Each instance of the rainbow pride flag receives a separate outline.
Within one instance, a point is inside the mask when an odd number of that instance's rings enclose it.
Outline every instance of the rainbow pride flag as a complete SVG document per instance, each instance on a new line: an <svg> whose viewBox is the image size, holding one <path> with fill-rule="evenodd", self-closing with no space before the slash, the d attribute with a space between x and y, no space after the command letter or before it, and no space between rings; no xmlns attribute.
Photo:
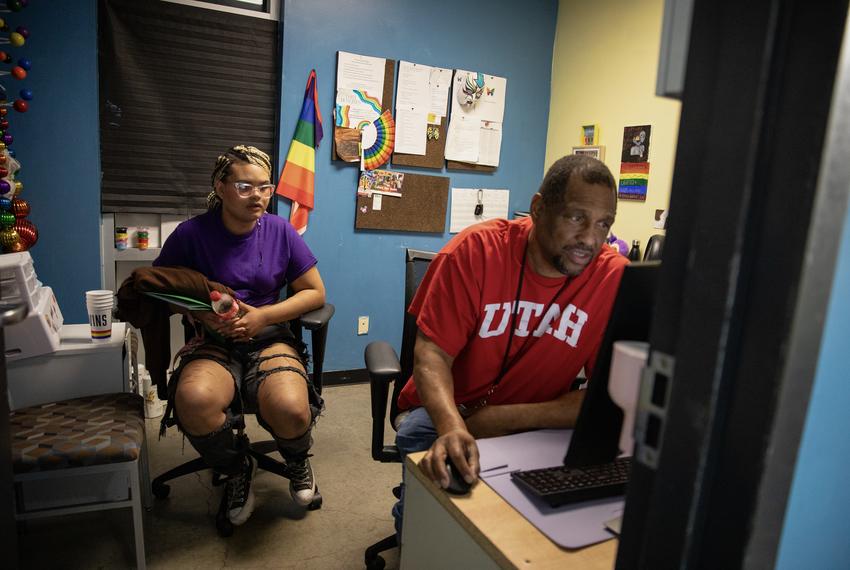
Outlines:
<svg viewBox="0 0 850 570"><path fill-rule="evenodd" d="M645 201L647 192L649 169L650 164L646 162L637 163L623 162L621 164L618 194L619 199Z"/></svg>
<svg viewBox="0 0 850 570"><path fill-rule="evenodd" d="M290 222L300 235L306 231L309 213L314 207L315 148L317 148L323 136L322 121L317 99L316 74L315 70L311 70L306 87L301 111L283 169L276 189L276 193L292 201Z"/></svg>

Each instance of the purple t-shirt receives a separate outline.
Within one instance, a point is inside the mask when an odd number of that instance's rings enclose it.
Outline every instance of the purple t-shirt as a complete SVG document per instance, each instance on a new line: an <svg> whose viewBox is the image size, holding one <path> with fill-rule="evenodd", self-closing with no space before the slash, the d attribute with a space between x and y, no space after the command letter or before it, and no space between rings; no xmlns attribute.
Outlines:
<svg viewBox="0 0 850 570"><path fill-rule="evenodd" d="M285 284L298 278L318 262L304 241L287 220L275 215L265 213L250 233L237 237L225 229L219 208L181 223L167 239L157 259L153 262L153 266L181 266L196 270L208 278L228 286L235 291L238 298L250 305L257 307L276 303Z"/></svg>

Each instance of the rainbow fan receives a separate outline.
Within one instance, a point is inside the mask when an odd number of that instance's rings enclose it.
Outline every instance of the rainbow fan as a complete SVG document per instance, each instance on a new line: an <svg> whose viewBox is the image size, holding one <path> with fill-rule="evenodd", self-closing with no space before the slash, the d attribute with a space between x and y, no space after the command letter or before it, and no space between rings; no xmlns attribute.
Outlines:
<svg viewBox="0 0 850 570"><path fill-rule="evenodd" d="M365 126L361 131L361 166L363 170L373 170L385 164L389 159L394 147L395 125L391 112L387 109L373 122Z"/></svg>

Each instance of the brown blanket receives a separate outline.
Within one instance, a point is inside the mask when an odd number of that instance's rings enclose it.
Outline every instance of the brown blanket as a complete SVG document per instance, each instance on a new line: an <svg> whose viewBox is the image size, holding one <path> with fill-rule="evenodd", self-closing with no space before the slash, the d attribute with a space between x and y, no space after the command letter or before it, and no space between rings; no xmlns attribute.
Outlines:
<svg viewBox="0 0 850 570"><path fill-rule="evenodd" d="M170 330L169 317L178 310L168 303L143 294L148 292L170 293L189 297L208 302L210 291L215 290L235 295L231 289L221 284L209 280L202 274L194 270L181 267L143 267L135 270L122 284L117 294L118 316L120 320L128 322L141 331L145 354L145 364L151 375L152 382L156 385L159 399L167 400L167 372L170 362Z"/></svg>

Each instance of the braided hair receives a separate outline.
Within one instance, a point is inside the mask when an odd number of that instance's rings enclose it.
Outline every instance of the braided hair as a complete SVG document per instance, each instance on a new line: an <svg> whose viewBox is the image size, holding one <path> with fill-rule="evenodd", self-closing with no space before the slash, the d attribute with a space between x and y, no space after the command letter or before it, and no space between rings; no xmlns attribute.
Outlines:
<svg viewBox="0 0 850 570"><path fill-rule="evenodd" d="M269 156L264 152L253 146L245 145L236 145L227 150L226 152L218 157L211 178L212 189L207 198L207 206L209 211L220 205L221 200L215 191L215 186L217 182L221 181L230 174L230 166L235 162L243 162L255 165L263 169L271 180L271 162Z"/></svg>

